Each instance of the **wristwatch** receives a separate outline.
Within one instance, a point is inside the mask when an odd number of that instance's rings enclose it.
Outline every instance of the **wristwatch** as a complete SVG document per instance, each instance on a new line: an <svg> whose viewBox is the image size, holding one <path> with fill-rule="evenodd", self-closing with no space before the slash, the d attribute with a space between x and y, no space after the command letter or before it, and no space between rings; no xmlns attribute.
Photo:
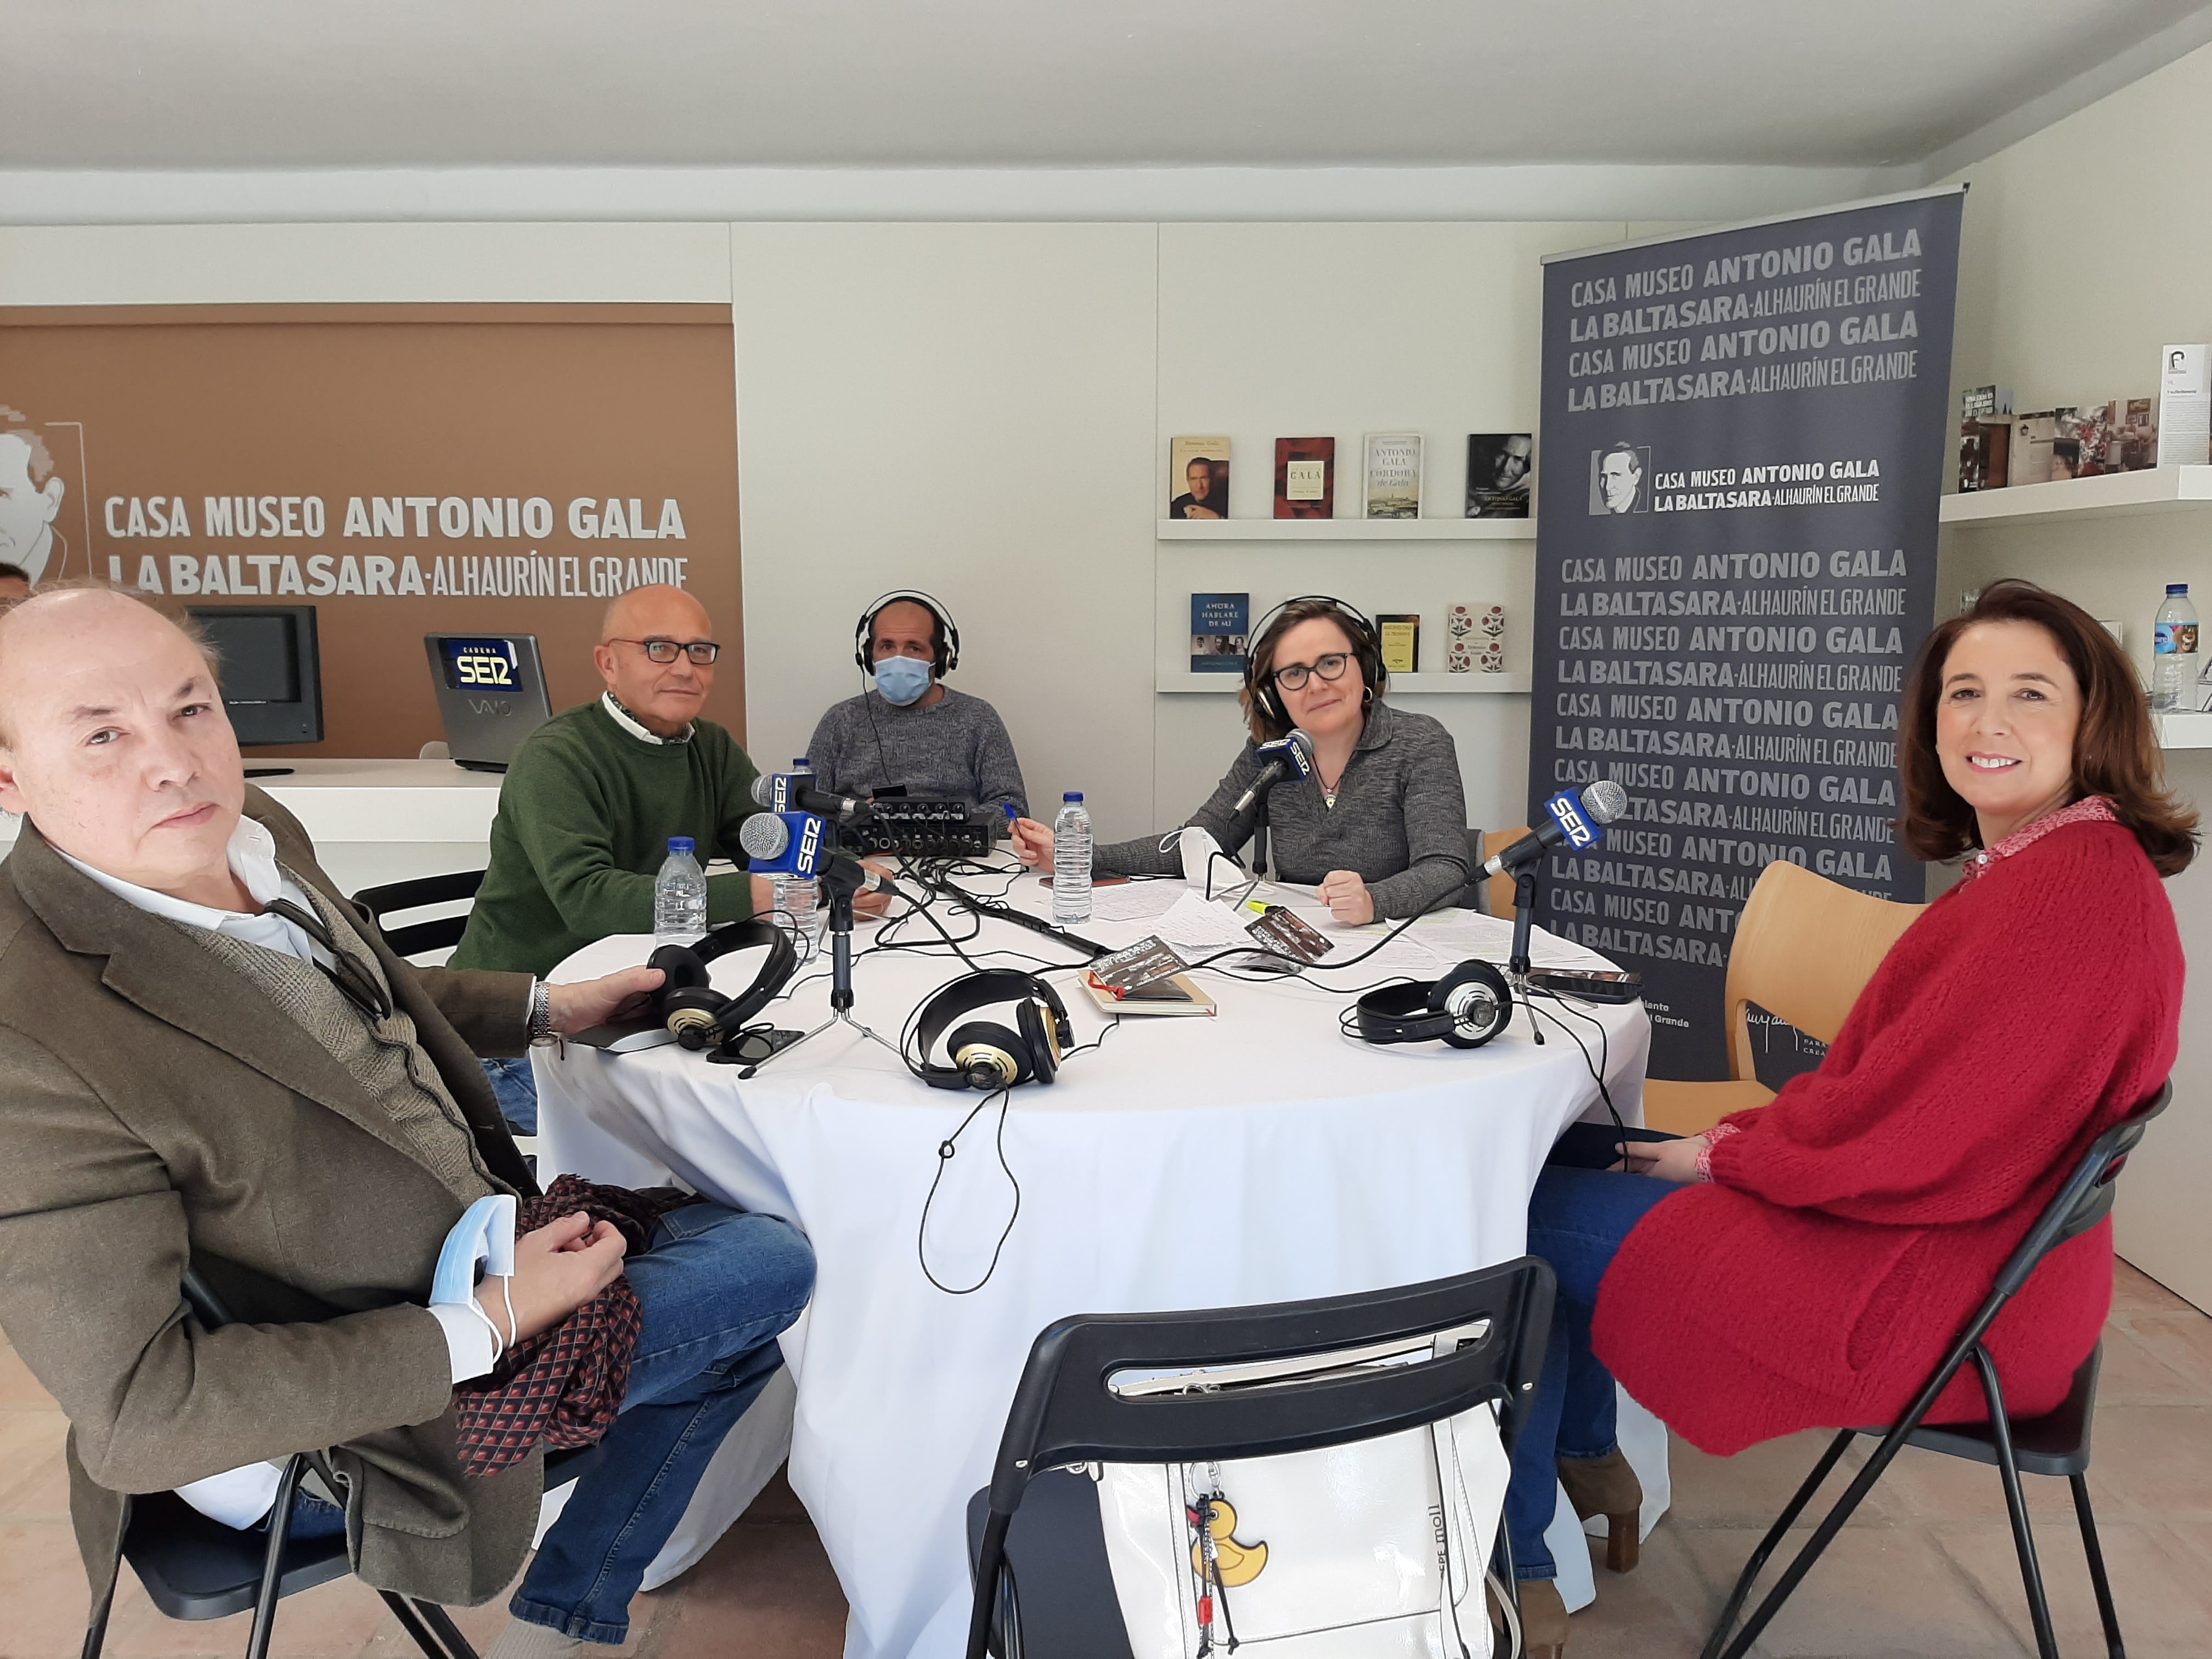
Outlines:
<svg viewBox="0 0 2212 1659"><path fill-rule="evenodd" d="M557 1036L552 1026L550 985L542 980L533 978L527 1020L527 1037L532 1044L550 1043Z"/></svg>

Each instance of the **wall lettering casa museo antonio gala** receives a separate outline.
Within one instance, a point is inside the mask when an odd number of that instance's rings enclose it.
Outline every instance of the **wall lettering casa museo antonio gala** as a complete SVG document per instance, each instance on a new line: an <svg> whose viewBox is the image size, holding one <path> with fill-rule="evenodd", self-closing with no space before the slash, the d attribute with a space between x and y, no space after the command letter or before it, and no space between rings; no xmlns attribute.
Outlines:
<svg viewBox="0 0 2212 1659"><path fill-rule="evenodd" d="M131 580L143 592L182 595L550 598L603 599L649 583L686 586L690 557L632 554L549 554L532 545L517 553L452 552L140 552ZM104 527L111 539L322 540L331 533L329 506L317 495L204 495L197 512L184 496L108 496L102 503ZM423 542L546 541L556 536L556 510L548 497L356 496L347 499L337 538ZM643 499L580 496L569 500L561 521L568 538L580 542L684 540L687 536L679 501L664 497L650 514ZM108 555L109 580L125 581L128 555Z"/></svg>

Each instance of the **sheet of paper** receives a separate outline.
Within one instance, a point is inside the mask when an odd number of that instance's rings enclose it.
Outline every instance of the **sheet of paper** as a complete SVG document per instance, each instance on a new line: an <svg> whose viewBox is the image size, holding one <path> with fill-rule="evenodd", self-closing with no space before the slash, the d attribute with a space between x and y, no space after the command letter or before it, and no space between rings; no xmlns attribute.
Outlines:
<svg viewBox="0 0 2212 1659"><path fill-rule="evenodd" d="M1419 917L1386 949L1370 960L1376 966L1398 972L1429 971L1445 972L1462 960L1475 957L1502 966L1510 957L1512 931L1511 921L1462 910L1449 910ZM1350 927L1336 922L1325 907L1299 905L1295 912L1338 944L1339 949L1325 960L1335 960L1370 948L1398 925L1395 921ZM1531 936L1531 966L1555 968L1603 967L1611 965L1595 953L1539 929Z"/></svg>
<svg viewBox="0 0 2212 1659"><path fill-rule="evenodd" d="M1258 948L1232 912L1218 903L1210 903L1186 888L1165 912L1158 916L1152 930L1157 936L1191 958L1235 946Z"/></svg>
<svg viewBox="0 0 2212 1659"><path fill-rule="evenodd" d="M1148 880L1093 888L1093 920L1111 922L1128 922L1149 921L1165 913L1189 889L1176 880Z"/></svg>

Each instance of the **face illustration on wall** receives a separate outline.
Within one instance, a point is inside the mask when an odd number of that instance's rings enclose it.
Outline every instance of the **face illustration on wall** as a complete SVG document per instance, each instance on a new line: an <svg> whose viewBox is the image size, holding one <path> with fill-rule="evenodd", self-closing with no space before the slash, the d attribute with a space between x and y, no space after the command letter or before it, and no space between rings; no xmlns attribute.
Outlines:
<svg viewBox="0 0 2212 1659"><path fill-rule="evenodd" d="M1589 510L1593 516L1625 514L1649 510L1644 488L1649 460L1649 449L1622 441L1592 453L1592 484Z"/></svg>
<svg viewBox="0 0 2212 1659"><path fill-rule="evenodd" d="M50 575L59 575L64 561L55 524L67 489L40 431L17 410L0 405L0 562L16 564L27 572L33 586Z"/></svg>

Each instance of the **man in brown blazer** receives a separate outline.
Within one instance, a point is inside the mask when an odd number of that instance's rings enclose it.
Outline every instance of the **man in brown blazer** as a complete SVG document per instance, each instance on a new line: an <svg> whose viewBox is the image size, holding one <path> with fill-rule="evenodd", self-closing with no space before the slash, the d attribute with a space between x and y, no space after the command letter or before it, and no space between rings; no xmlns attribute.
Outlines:
<svg viewBox="0 0 2212 1659"><path fill-rule="evenodd" d="M259 1517L222 1513L290 1453L329 1449L344 1508L301 1498L295 1528L346 1533L354 1569L372 1585L443 1603L480 1603L511 1580L530 1547L542 1490L539 1455L486 1478L464 1474L454 1444L453 1385L490 1370L501 1346L557 1324L627 1269L645 1316L622 1413L519 1589L497 1659L556 1654L627 1636L628 1602L722 1437L780 1361L774 1338L803 1308L813 1273L805 1242L782 1221L699 1204L666 1217L648 1252L627 1262L617 1231L576 1215L522 1237L502 1296L486 1280L475 1307L426 1307L441 1244L468 1205L489 1193L535 1193L476 1059L629 1012L659 981L648 969L557 987L521 975L412 969L336 893L296 820L246 781L204 651L175 624L131 595L81 589L42 595L0 617L0 807L27 817L0 882L0 1327L69 1416L72 1511L98 1613L112 1592L129 1494L171 1489L237 1525ZM203 1328L179 1295L189 1267L225 1302L234 1323Z"/></svg>

